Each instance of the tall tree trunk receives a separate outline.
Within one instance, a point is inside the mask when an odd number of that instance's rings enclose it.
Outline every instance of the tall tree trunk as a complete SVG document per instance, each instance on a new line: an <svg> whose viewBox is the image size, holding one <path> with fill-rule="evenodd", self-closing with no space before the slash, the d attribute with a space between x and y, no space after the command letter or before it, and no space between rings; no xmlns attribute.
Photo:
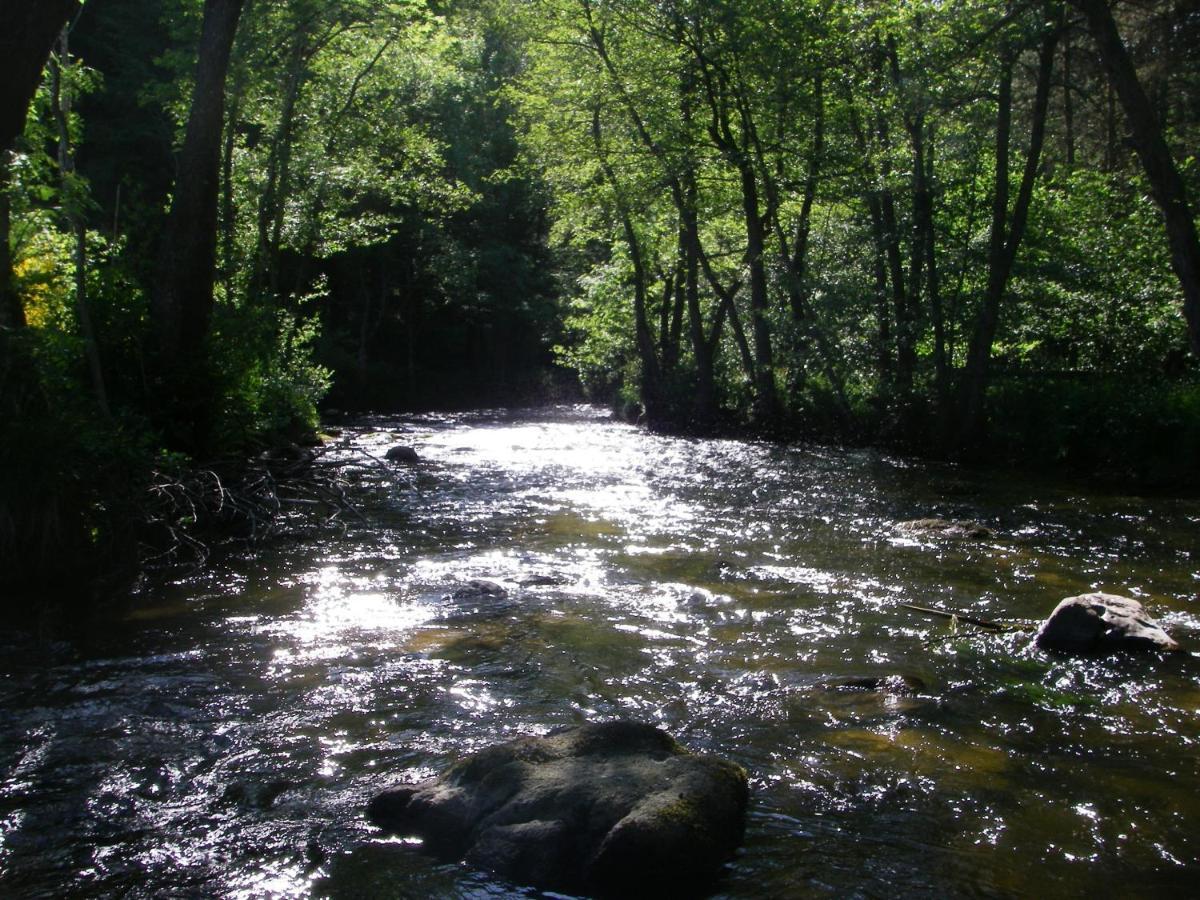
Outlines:
<svg viewBox="0 0 1200 900"><path fill-rule="evenodd" d="M1193 353L1200 357L1200 247L1186 187L1180 175L1150 102L1138 79L1136 70L1125 48L1106 0L1073 0L1074 4L1084 15L1111 85L1120 102L1130 126L1132 141L1147 176L1155 200L1162 212L1171 252L1171 261L1183 291L1183 308Z"/></svg>
<svg viewBox="0 0 1200 900"><path fill-rule="evenodd" d="M196 83L179 164L175 192L165 232L157 287L152 297L151 316L155 331L160 377L165 378L165 414L185 449L201 450L207 437L208 385L203 377L205 344L210 328L214 291L218 201L224 113L224 92L231 51L244 0L206 0L199 49Z"/></svg>
<svg viewBox="0 0 1200 900"><path fill-rule="evenodd" d="M8 193L10 181L10 151L19 135L23 132L30 104L40 82L47 60L64 26L79 8L79 0L0 0L0 354L7 355L7 331L25 325L24 312L14 286L10 242L11 209Z"/></svg>
<svg viewBox="0 0 1200 900"><path fill-rule="evenodd" d="M716 339L710 342L705 332L704 319L699 297L700 243L697 207L698 199L694 171L689 167L684 176L684 198L679 210L683 259L684 289L689 336L696 372L696 389L692 409L692 425L701 432L709 430L716 418L717 407L716 402L715 351L719 341L719 325Z"/></svg>
<svg viewBox="0 0 1200 900"><path fill-rule="evenodd" d="M267 179L260 201L257 220L257 239L253 269L251 292L260 296L268 292L277 296L279 287L278 278L280 248L290 177L290 165L293 145L295 111L308 64L307 36L302 33L295 36L284 89L279 123L272 140L267 162Z"/></svg>
<svg viewBox="0 0 1200 900"><path fill-rule="evenodd" d="M765 228L760 210L757 180L753 169L748 160L744 160L740 170L744 218L747 241L747 262L749 273L751 329L754 341L755 415L760 424L770 427L777 422L779 410L776 390L770 328L767 319L769 308L765 263Z"/></svg>
<svg viewBox="0 0 1200 900"><path fill-rule="evenodd" d="M1063 62L1063 119L1064 117L1066 164L1069 172L1074 172L1076 157L1075 113L1073 95L1073 47L1069 28L1064 33Z"/></svg>
<svg viewBox="0 0 1200 900"><path fill-rule="evenodd" d="M43 70L62 29L79 8L79 0L0 0L0 129L0 151L11 149L15 140L23 131L29 106L40 82Z"/></svg>
<svg viewBox="0 0 1200 900"><path fill-rule="evenodd" d="M717 414L715 366L716 350L719 340L719 323L716 338L710 343L706 336L699 291L700 264L699 195L693 155L689 146L678 189L673 189L680 225L680 249L682 257L683 291L687 314L688 332L696 373L696 383L691 415L693 428L705 433L711 429ZM693 94L696 84L695 61L690 59L683 63L679 97L683 133L690 136L693 128Z"/></svg>
<svg viewBox="0 0 1200 900"><path fill-rule="evenodd" d="M87 294L87 278L86 228L79 205L81 199L75 195L78 187L75 181L75 160L72 148L69 124L71 111L71 98L68 86L64 84L64 66L70 66L69 30L64 28L60 37L58 57L51 61L53 106L58 133L58 159L61 181L62 204L66 220L74 240L74 279L76 312L85 355L97 404L105 417L110 416L105 379Z"/></svg>
<svg viewBox="0 0 1200 900"><path fill-rule="evenodd" d="M1055 30L1047 34L1041 45L1029 144L1022 178L1009 220L1009 164L1012 118L1012 88L1015 54L1007 45L1002 51L995 143L995 188L988 260L988 276L983 300L969 347L964 374L958 445L962 450L979 440L984 421L984 407L992 349L998 327L1001 304L1024 233L1043 146L1055 47L1059 32Z"/></svg>
<svg viewBox="0 0 1200 900"><path fill-rule="evenodd" d="M888 286L885 239L881 205L877 192L868 191L865 197L871 224L873 242L872 267L875 291L876 337L876 356L880 383L886 391L890 392L894 386L895 380L892 350L891 317L888 301Z"/></svg>
<svg viewBox="0 0 1200 900"><path fill-rule="evenodd" d="M7 331L21 328L26 324L23 306L16 290L13 275L13 262L11 256L11 207L9 194L11 177L10 172L10 152L6 149L0 149L0 341Z"/></svg>
<svg viewBox="0 0 1200 900"><path fill-rule="evenodd" d="M891 392L895 382L892 348L891 317L888 306L888 257L881 193L875 186L879 179L873 165L867 133L853 104L850 108L850 126L857 147L866 167L870 188L864 191L863 199L868 211L872 238L872 271L875 289L874 304L877 322L876 337L876 355L879 380L884 392Z"/></svg>
<svg viewBox="0 0 1200 900"><path fill-rule="evenodd" d="M815 76L814 87L816 106L813 127L813 136L804 187L801 208L796 224L790 253L781 239L781 251L785 257L787 265L790 303L794 320L799 323L805 316L805 289L804 284L807 272L812 213L817 193L825 151L825 109L823 76L819 73Z"/></svg>
<svg viewBox="0 0 1200 900"><path fill-rule="evenodd" d="M882 239L891 292L895 330L896 355L895 384L901 394L906 396L911 393L915 368L915 337L911 325L899 225L894 196L887 183L892 171L887 156L890 140L889 130L885 121L881 116L876 127L884 151L881 173L882 186L877 197L881 215Z"/></svg>
<svg viewBox="0 0 1200 900"><path fill-rule="evenodd" d="M237 104L231 109L225 128L224 147L222 153L220 230L222 247L220 269L225 291L227 298L233 294L233 282L235 267L237 210L234 191L234 156L236 149L236 135L239 110Z"/></svg>
<svg viewBox="0 0 1200 900"><path fill-rule="evenodd" d="M897 385L901 393L906 430L910 427L913 387L917 363L916 345L919 339L919 316L925 269L924 231L933 227L930 200L925 168L925 112L921 101L913 101L905 96L906 77L902 76L896 39L890 35L880 48L878 68L882 69L886 58L892 88L899 98L904 127L908 135L912 157L912 217L907 281L903 277L900 256L900 237L893 197L885 185L890 168L887 151L890 142L886 118L880 114L877 129L884 152L883 171L885 184L882 207L888 238L888 256L893 288L897 337ZM921 18L918 14L915 25L920 28Z"/></svg>
<svg viewBox="0 0 1200 900"><path fill-rule="evenodd" d="M946 420L949 414L950 384L949 359L947 351L945 316L937 258L936 236L934 226L933 196L929 186L933 181L934 165L934 149L932 139L927 151L921 228L922 244L925 260L927 292L934 335L935 391L938 416L943 428L948 424Z"/></svg>
<svg viewBox="0 0 1200 900"><path fill-rule="evenodd" d="M641 378L640 393L648 424L653 428L664 424L665 413L661 387L661 371L653 336L647 317L647 277L643 251L627 204L621 192L620 185L604 149L599 108L595 108L592 117L592 137L603 172L612 190L626 243L634 271L634 306L635 342L641 364Z"/></svg>

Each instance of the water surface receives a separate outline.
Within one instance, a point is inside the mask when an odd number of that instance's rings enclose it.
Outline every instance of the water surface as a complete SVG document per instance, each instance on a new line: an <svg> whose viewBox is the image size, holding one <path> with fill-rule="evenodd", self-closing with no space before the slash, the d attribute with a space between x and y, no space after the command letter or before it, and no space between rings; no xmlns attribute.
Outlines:
<svg viewBox="0 0 1200 900"><path fill-rule="evenodd" d="M130 619L57 644L7 636L0 647L0 890L5 896L508 897L534 893L426 857L408 843L383 839L361 817L366 798L386 784L433 775L462 754L502 739L584 721L631 717L661 725L692 750L728 756L749 770L753 794L745 846L719 886L720 897L1138 895L1191 890L1200 871L1200 659L1196 653L1074 660L1031 650L1028 633L981 634L906 610L902 603L939 606L1006 622L1035 622L1067 595L1101 589L1139 597L1187 649L1200 647L1200 503L1125 496L854 451L657 437L584 408L369 419L347 428L324 459L336 461L366 519L278 540L169 583L146 586ZM906 537L896 523L926 516L975 519L996 532L981 542ZM380 461L394 443L414 445L426 461L412 469ZM506 596L454 598L453 592L477 578L500 584Z"/></svg>

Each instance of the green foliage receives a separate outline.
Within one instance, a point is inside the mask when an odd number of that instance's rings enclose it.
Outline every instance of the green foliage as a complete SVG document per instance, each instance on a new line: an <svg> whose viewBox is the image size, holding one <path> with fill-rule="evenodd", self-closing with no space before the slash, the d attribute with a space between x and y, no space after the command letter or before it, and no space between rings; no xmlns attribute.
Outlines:
<svg viewBox="0 0 1200 900"><path fill-rule="evenodd" d="M222 382L222 399L216 426L216 446L224 452L241 452L314 434L319 423L318 404L330 387L331 372L313 361L313 350L320 331L316 318L300 318L288 312L245 307L226 311L218 320L213 342L214 353L213 368ZM312 296L308 302L320 300Z"/></svg>
<svg viewBox="0 0 1200 900"><path fill-rule="evenodd" d="M961 450L970 389L991 379L983 444L994 456L1157 477L1195 478L1200 412L1175 279L1157 208L1107 98L1109 88L1078 22L1056 6L918 2L627 0L293 0L246 4L227 82L215 310L199 392L214 415L206 453L242 453L313 430L319 404L408 406L509 400L557 361L592 394L644 413L653 428L763 427L778 433L897 443L929 453ZM9 354L1 414L20 467L47 461L21 509L46 547L58 521L63 542L83 547L120 531L114 517L179 431L154 396L152 309L178 152L191 104L203 3L198 0L89 5L57 70L37 95L23 140L4 162L13 283L27 327L0 333ZM1195 61L1154 42L1156 11L1123 9L1139 71L1153 87L1189 189L1200 183L1193 153ZM1029 166L1039 49L1055 35L1046 148ZM1027 232L1009 273L1002 268L1025 168L1034 174ZM12 515L0 527L8 552L22 543ZM995 335L988 335L986 298L999 297ZM983 342L986 366L968 368L969 347Z"/></svg>
<svg viewBox="0 0 1200 900"><path fill-rule="evenodd" d="M1198 483L1196 460L1200 458L1200 386L1193 381L1171 382L1160 376L1122 374L1114 376L1079 376L1003 378L993 388L991 399L994 410L994 455L1017 465L1052 462L1079 472L1158 486Z"/></svg>
<svg viewBox="0 0 1200 900"><path fill-rule="evenodd" d="M1048 137L1035 177L1027 234L1000 289L1000 321L984 368L1003 380L991 395L990 426L996 456L1027 442L1033 458L1133 467L1142 444L1119 441L1093 457L1060 451L1054 438L1020 410L1012 384L1039 385L1050 396L1090 377L1136 376L1153 399L1143 409L1121 406L1127 422L1186 421L1189 369L1178 290L1157 210L1134 160L1113 143L1117 121L1080 93L1088 83L1102 96L1104 73L1085 58L1086 36L1056 7L1019 9L991 3L790 4L547 0L509 5L509 15L529 38L530 59L506 90L520 117L526 165L541 169L553 194L551 239L571 252L569 339L557 352L589 385L675 397L686 408L691 391L668 387L698 377L696 342L664 343L658 330L673 296L667 281L683 258L681 184L694 175L699 237L719 283L736 287L735 310L747 338L735 340L729 317L715 345L716 390L723 414L751 424L760 388L741 356L772 351L774 382L784 387L786 428L800 434L892 441L927 452L955 450L969 347L983 332L983 301L1013 220L1032 136L1035 62L1048 35L1073 44L1070 95L1052 70ZM766 230L767 303L752 310L747 202ZM706 277L698 285L700 319L711 326L720 299ZM1083 418L1069 427L1088 434L1101 397L1065 405ZM655 350L646 351L634 307L641 288ZM1009 118L1001 117L1001 90L1012 58ZM635 270L632 241L637 241L645 271ZM660 385L648 385L646 372L660 366ZM1184 176L1196 167L1183 153Z"/></svg>
<svg viewBox="0 0 1200 900"><path fill-rule="evenodd" d="M628 260L618 257L605 263L597 263L579 282L580 293L573 300L564 324L566 344L554 348L558 358L577 372L586 392L597 399L609 399L623 387L636 392L637 376L631 377L631 366L635 365L636 356L631 339L633 329L631 306L626 295L626 280L628 276Z"/></svg>

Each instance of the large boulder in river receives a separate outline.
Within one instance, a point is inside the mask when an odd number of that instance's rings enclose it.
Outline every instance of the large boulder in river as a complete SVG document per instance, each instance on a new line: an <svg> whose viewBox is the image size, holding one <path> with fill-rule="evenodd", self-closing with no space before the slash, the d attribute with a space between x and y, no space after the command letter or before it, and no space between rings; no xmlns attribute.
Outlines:
<svg viewBox="0 0 1200 900"><path fill-rule="evenodd" d="M370 820L388 832L421 837L427 850L447 861L458 859L511 880L546 890L624 897L693 895L707 888L742 840L748 795L747 776L742 768L724 760L690 754L662 730L631 721L564 727L544 737L524 737L483 750L456 763L440 776L419 784L394 787L374 797L367 808Z"/></svg>
<svg viewBox="0 0 1200 900"><path fill-rule="evenodd" d="M1118 650L1178 650L1179 646L1147 613L1140 602L1123 596L1104 593L1091 593L1063 599L1036 633L1035 642L1039 647L1071 653L1100 653Z"/></svg>

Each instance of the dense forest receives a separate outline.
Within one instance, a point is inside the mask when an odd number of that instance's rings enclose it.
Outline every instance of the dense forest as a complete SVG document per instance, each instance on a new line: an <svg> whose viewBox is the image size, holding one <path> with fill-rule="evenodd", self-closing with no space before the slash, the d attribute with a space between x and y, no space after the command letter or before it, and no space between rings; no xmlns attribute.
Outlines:
<svg viewBox="0 0 1200 900"><path fill-rule="evenodd" d="M848 3L821 0L4 0L0 8L0 561L5 585L63 586L128 573L152 541L145 523L165 484L315 438L322 409L404 409L548 401L583 393L656 430L859 442L939 457L1050 466L1170 487L1195 481L1200 450L1200 251L1193 212L1200 189L1200 8L1191 0L984 0Z"/></svg>

